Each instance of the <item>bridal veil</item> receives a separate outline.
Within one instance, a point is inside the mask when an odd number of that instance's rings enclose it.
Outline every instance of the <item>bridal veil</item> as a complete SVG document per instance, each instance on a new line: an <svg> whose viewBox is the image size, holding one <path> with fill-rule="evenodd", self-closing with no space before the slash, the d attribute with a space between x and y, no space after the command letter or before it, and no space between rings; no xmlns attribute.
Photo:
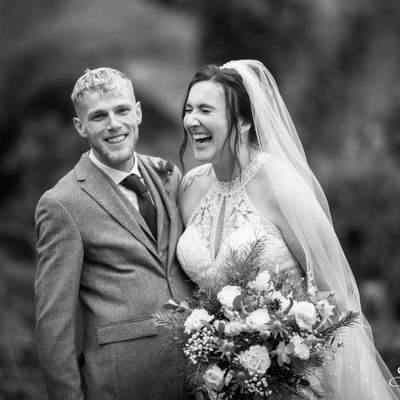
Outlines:
<svg viewBox="0 0 400 400"><path fill-rule="evenodd" d="M329 290L334 291L337 303L342 312L352 310L360 313L359 323L354 327L344 330L341 340L345 345L332 356L329 381L335 392L334 400L394 400L399 398L394 389L390 387L389 382L392 376L375 348L370 327L361 310L359 293L355 279L334 230L327 200L319 183L309 166L300 140L288 111L283 101L273 77L261 62L254 60L236 60L224 64L221 68L234 69L241 77L251 100L253 117L259 145L262 151L270 155L266 168L270 189L274 195L284 217L295 235L305 254L308 285L313 286L317 275L317 282L323 280Z"/></svg>

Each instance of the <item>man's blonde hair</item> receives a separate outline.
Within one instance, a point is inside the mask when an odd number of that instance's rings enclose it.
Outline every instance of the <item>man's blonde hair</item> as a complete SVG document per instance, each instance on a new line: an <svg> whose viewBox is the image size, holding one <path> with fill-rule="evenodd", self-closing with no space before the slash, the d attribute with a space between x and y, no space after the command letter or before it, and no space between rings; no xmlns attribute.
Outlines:
<svg viewBox="0 0 400 400"><path fill-rule="evenodd" d="M86 69L84 74L77 80L71 95L71 99L76 110L78 110L79 104L82 97L86 92L108 92L119 88L123 85L128 85L132 90L133 95L134 93L132 81L123 73L115 69L104 67L103 67L92 70Z"/></svg>

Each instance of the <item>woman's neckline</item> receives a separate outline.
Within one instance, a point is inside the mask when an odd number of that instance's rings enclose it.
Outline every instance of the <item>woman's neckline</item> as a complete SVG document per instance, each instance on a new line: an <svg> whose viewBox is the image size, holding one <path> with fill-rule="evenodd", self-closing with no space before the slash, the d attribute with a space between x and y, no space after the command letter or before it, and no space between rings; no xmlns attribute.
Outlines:
<svg viewBox="0 0 400 400"><path fill-rule="evenodd" d="M236 189L240 189L241 186L245 186L254 176L265 159L266 154L262 152L258 152L253 155L246 167L242 169L240 174L236 177L231 180L226 181L218 179L215 173L214 168L212 168L215 186L222 192L231 191Z"/></svg>

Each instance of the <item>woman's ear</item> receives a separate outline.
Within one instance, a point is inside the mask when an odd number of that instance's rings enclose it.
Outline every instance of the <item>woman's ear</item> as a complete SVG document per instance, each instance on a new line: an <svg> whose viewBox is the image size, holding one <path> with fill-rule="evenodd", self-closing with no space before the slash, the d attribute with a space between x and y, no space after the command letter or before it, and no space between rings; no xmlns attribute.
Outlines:
<svg viewBox="0 0 400 400"><path fill-rule="evenodd" d="M241 133L243 131L249 131L251 126L251 123L242 121L241 123L240 121L240 129Z"/></svg>
<svg viewBox="0 0 400 400"><path fill-rule="evenodd" d="M250 123L242 120L240 121L239 122L239 130L240 138L243 143L248 143L249 137L249 133L251 125Z"/></svg>

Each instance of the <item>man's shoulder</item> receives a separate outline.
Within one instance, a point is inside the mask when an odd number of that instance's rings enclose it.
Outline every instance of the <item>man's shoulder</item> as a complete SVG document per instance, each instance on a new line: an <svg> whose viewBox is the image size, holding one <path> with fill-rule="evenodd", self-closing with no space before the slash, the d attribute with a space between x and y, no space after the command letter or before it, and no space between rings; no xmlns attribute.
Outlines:
<svg viewBox="0 0 400 400"><path fill-rule="evenodd" d="M49 188L43 195L50 195L54 197L61 198L67 196L71 193L71 190L76 183L76 176L74 170L72 169L62 177L60 178L58 182L55 183L53 187Z"/></svg>
<svg viewBox="0 0 400 400"><path fill-rule="evenodd" d="M166 160L160 157L147 155L138 154L141 161L146 163L158 176L164 184L168 183L172 187L178 186L181 180L181 173L178 167L174 162L170 160Z"/></svg>
<svg viewBox="0 0 400 400"><path fill-rule="evenodd" d="M175 163L173 161L164 159L164 158L156 156L140 154L138 154L139 158L143 161L145 162L149 165L159 174L163 172L169 172L169 173L178 171L179 170Z"/></svg>
<svg viewBox="0 0 400 400"><path fill-rule="evenodd" d="M140 153L136 153L141 160L145 160L151 164L153 163L157 163L159 160L163 161L167 161L162 158L163 157L156 156Z"/></svg>
<svg viewBox="0 0 400 400"><path fill-rule="evenodd" d="M39 203L45 199L52 198L61 202L67 201L74 198L80 187L78 180L76 168L80 162L80 160L74 167L63 176L50 188L44 192L39 201Z"/></svg>

